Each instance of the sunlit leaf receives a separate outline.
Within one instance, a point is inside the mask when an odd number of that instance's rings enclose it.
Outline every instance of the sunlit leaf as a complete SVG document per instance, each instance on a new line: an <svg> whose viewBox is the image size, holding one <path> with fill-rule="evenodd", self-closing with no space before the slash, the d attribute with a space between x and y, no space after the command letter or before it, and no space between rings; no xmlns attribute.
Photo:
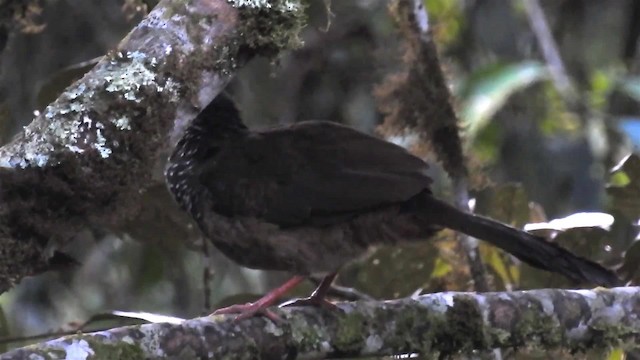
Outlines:
<svg viewBox="0 0 640 360"><path fill-rule="evenodd" d="M591 75L590 83L591 87L590 98L590 102L593 107L597 109L602 109L607 103L607 99L613 85L612 77L611 74L601 70L595 70Z"/></svg>
<svg viewBox="0 0 640 360"><path fill-rule="evenodd" d="M524 228L526 231L545 230L563 231L574 228L587 228L596 227L608 230L614 222L614 217L610 214L598 212L582 212L580 213L576 213L560 219L554 219L548 222L530 223L525 225Z"/></svg>
<svg viewBox="0 0 640 360"><path fill-rule="evenodd" d="M545 66L538 62L528 61L515 64L501 65L496 65L475 74L462 85L457 93L462 100L462 110L461 114L466 128L466 135L473 139L480 129L484 128L493 116L506 102L509 97L516 92L525 88L536 82L547 78L547 72Z"/></svg>
<svg viewBox="0 0 640 360"><path fill-rule="evenodd" d="M170 316L145 312L136 312L116 311L112 311L112 315L123 318L127 318L143 320L150 323L163 323L180 324L186 320L181 318Z"/></svg>
<svg viewBox="0 0 640 360"><path fill-rule="evenodd" d="M616 348L612 350L607 358L607 360L623 360L625 359L625 355L624 350L623 350L619 348Z"/></svg>
<svg viewBox="0 0 640 360"><path fill-rule="evenodd" d="M497 248L489 246L483 246L482 249L483 258L488 265L497 273L501 280L503 284L511 284L517 279L513 279L513 277L509 270L510 266L504 261L505 259Z"/></svg>
<svg viewBox="0 0 640 360"><path fill-rule="evenodd" d="M442 277L446 275L450 272L452 271L452 266L441 258L437 258L435 264L431 277L434 278Z"/></svg>
<svg viewBox="0 0 640 360"><path fill-rule="evenodd" d="M609 180L609 184L612 186L617 187L622 187L628 185L631 181L629 177L625 172L621 171L620 171L613 174L612 175Z"/></svg>

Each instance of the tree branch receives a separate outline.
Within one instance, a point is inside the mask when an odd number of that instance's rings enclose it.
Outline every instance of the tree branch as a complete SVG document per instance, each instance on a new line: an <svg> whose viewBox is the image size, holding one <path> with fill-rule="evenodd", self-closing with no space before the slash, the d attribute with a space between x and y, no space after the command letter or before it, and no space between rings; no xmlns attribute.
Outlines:
<svg viewBox="0 0 640 360"><path fill-rule="evenodd" d="M247 1L207 0L172 1L164 0L119 44L117 49L107 55L83 78L69 87L11 142L0 149L0 291L5 291L25 276L42 272L48 268L51 254L84 226L111 226L119 223L137 211L140 195L151 184L150 175L169 137L173 143L180 137L184 128L209 101L221 91L235 71L256 53L272 56L284 49L298 44L297 33L303 22L303 6L296 0Z"/></svg>
<svg viewBox="0 0 640 360"><path fill-rule="evenodd" d="M360 302L339 304L340 313L314 308L286 308L277 310L285 320L281 325L262 318L254 318L236 323L229 317L220 316L199 318L175 324L161 323L126 327L93 333L73 335L11 351L3 355L0 359L22 359L42 357L72 358L71 354L88 356L96 359L117 358L139 359L150 358L223 358L227 359L296 357L311 359L393 355L413 353L444 355L497 348L537 347L545 349L564 348L574 352L615 347L630 348L637 345L640 335L640 288L626 288L583 290L538 290L507 293L441 293L384 302Z"/></svg>

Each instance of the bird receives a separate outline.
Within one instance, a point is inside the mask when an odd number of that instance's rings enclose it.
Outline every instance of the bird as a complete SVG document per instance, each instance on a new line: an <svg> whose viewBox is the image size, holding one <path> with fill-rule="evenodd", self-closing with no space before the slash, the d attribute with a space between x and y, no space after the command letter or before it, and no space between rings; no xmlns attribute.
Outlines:
<svg viewBox="0 0 640 360"><path fill-rule="evenodd" d="M542 238L491 219L461 210L434 196L430 189L432 181L427 172L429 164L402 147L344 125L328 121L303 121L288 125L252 131L245 125L233 100L223 92L204 108L186 129L170 155L164 172L168 188L181 208L191 214L205 236L223 254L241 266L254 269L286 271L294 275L291 279L253 303L239 304L216 310L213 314L236 314L236 320L261 315L278 321L278 316L268 309L290 290L312 275L324 277L317 288L308 298L296 300L293 305L333 306L325 297L338 271L346 264L364 256L374 247L424 241L445 227L478 238L502 249L531 266L563 275L573 281L611 287L623 284L613 271Z"/></svg>

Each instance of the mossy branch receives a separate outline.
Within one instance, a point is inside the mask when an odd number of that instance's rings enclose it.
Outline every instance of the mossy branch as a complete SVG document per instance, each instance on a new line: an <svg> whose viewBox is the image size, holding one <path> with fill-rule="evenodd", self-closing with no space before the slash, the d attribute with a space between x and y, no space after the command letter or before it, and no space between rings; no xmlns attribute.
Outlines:
<svg viewBox="0 0 640 360"><path fill-rule="evenodd" d="M166 146L180 137L183 130L203 106L221 91L235 71L254 55L272 55L297 44L297 33L303 22L303 6L296 0L274 0L243 4L220 0L195 0L175 1L163 0L127 36L116 49L108 54L83 78L69 87L8 144L0 148L0 272L0 292L5 291L26 276L39 273L50 268L51 254L85 226L116 226L137 210L141 194L152 184L151 173Z"/></svg>
<svg viewBox="0 0 640 360"><path fill-rule="evenodd" d="M246 359L302 358L306 359L347 358L418 353L434 357L496 348L565 349L574 353L595 349L605 350L613 347L630 348L637 345L640 337L640 287L585 290L539 290L503 293L440 293L384 302L367 301L339 304L339 313L315 308L287 308L276 310L284 320L281 325L262 318L253 318L236 323L229 317L220 316L199 318L176 324L159 323L125 327L96 333L78 334L15 350L2 355L0 359L51 358L69 358L70 354L89 356L94 359L201 358Z"/></svg>

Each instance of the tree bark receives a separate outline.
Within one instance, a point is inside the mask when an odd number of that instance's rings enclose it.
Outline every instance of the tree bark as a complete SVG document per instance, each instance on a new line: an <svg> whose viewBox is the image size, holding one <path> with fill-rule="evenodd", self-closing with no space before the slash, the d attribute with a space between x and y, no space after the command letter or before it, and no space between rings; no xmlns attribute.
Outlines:
<svg viewBox="0 0 640 360"><path fill-rule="evenodd" d="M137 211L140 196L151 183L151 172L168 141L172 144L181 136L183 130L202 108L221 91L235 71L254 55L273 56L282 50L298 44L297 33L303 22L303 7L298 0L258 0L254 1L200 0L176 1L163 0L121 43L80 80L69 87L8 144L0 148L0 292L6 291L25 276L37 274L50 268L53 253L83 227L117 225Z"/></svg>
<svg viewBox="0 0 640 360"><path fill-rule="evenodd" d="M339 311L333 312L317 308L287 308L276 310L284 320L280 325L263 318L254 318L238 322L227 316L213 316L194 319L175 324L159 323L125 327L100 332L73 335L11 351L3 355L0 359L24 359L44 357L110 359L120 358L135 359L161 358L176 359L213 358L236 359L258 358L263 359L300 358L307 359L346 358L417 353L424 355L439 356L498 348L566 349L572 352L582 352L594 349L606 350L615 347L627 349L637 346L640 336L640 287L585 290L557 290L553 289L500 293L439 293L383 302L367 301L338 304Z"/></svg>

